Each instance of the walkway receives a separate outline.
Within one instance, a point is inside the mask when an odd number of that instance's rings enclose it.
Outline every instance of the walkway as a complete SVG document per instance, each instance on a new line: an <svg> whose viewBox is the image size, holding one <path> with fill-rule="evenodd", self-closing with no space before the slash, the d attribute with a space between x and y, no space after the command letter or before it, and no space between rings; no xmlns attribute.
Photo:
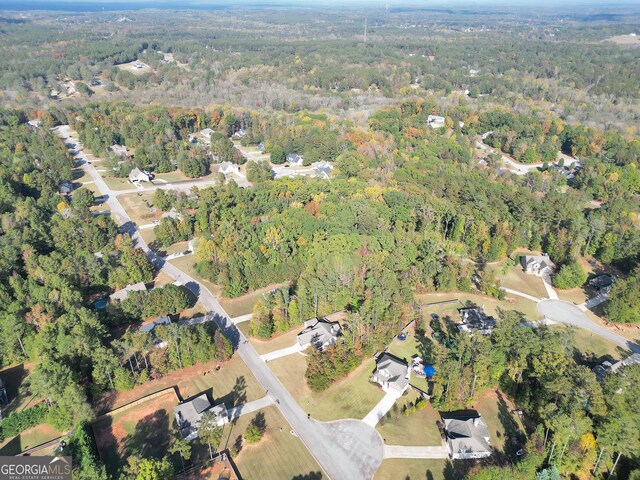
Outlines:
<svg viewBox="0 0 640 480"><path fill-rule="evenodd" d="M336 422L322 423L309 418L305 412L268 367L253 347L231 321L213 294L206 288L173 264L165 261L150 249L116 197L93 166L87 162L82 149L72 154L81 164L81 168L95 183L99 193L105 197L120 231L131 235L134 245L145 252L154 266L190 290L207 310L224 334L233 344L237 354L242 359L264 390L269 392L272 397L278 400L277 407L296 434L302 441L328 477L334 480L371 480L383 459L383 443L377 431L363 422L355 420L343 420ZM78 143L70 137L68 125L53 129L67 142Z"/></svg>
<svg viewBox="0 0 640 480"><path fill-rule="evenodd" d="M302 348L298 342L292 346L271 352L261 355L261 359L265 362L268 362L275 359L283 357L302 352Z"/></svg>
<svg viewBox="0 0 640 480"><path fill-rule="evenodd" d="M274 399L270 395L266 395L259 399L233 408L228 411L230 421L234 420L243 415L249 414L274 404Z"/></svg>
<svg viewBox="0 0 640 480"><path fill-rule="evenodd" d="M504 291L513 295L521 296L522 297L532 301L537 304L540 300L540 299L524 293L522 292L516 291L511 289L503 288Z"/></svg>
<svg viewBox="0 0 640 480"><path fill-rule="evenodd" d="M250 321L252 317L253 314L251 313L248 314L232 318L231 320L234 325L236 325L243 322Z"/></svg>
<svg viewBox="0 0 640 480"><path fill-rule="evenodd" d="M384 445L384 459L394 458L415 459L445 459L449 458L449 453L447 448L445 445L437 446L413 446L391 445Z"/></svg>
<svg viewBox="0 0 640 480"><path fill-rule="evenodd" d="M548 275L542 275L541 277L549 299L557 300L558 299L558 295L557 294L553 288L551 281L550 275L546 274Z"/></svg>
<svg viewBox="0 0 640 480"><path fill-rule="evenodd" d="M385 395L371 411L367 414L363 420L363 422L373 427L377 425L380 420L393 406L397 400L401 396L400 392L390 391L385 393Z"/></svg>

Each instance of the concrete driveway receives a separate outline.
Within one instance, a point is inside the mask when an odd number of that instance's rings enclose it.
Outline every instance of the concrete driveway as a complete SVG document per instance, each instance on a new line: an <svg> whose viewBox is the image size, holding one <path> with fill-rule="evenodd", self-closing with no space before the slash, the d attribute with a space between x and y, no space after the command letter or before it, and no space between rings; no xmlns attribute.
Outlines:
<svg viewBox="0 0 640 480"><path fill-rule="evenodd" d="M262 360L266 362L279 358L297 353L302 352L302 347L297 343L293 344L295 345L278 350L261 355Z"/></svg>
<svg viewBox="0 0 640 480"><path fill-rule="evenodd" d="M367 414L363 420L363 422L371 426L371 427L375 427L383 416L391 409L397 400L401 395L397 392L393 391L389 391L385 395L371 411Z"/></svg>
<svg viewBox="0 0 640 480"><path fill-rule="evenodd" d="M537 306L538 310L548 319L554 322L572 325L588 330L622 347L630 350L634 352L640 353L640 345L637 344L591 321L579 307L571 303L561 300L551 299L539 302Z"/></svg>
<svg viewBox="0 0 640 480"><path fill-rule="evenodd" d="M439 446L414 446L392 445L384 445L384 458L396 458L431 459L447 459L449 456L447 447L443 445Z"/></svg>

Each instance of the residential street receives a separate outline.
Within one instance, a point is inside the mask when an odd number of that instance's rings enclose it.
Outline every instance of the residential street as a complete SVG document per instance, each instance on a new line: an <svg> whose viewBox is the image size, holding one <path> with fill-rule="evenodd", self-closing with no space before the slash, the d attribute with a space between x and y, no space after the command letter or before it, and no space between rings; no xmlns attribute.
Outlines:
<svg viewBox="0 0 640 480"><path fill-rule="evenodd" d="M342 420L337 422L323 423L310 419L273 373L241 332L237 329L211 292L185 273L153 252L139 234L137 227L133 224L125 210L92 164L88 163L81 149L77 149L75 156L84 172L94 181L100 194L104 196L116 221L121 227L121 231L129 233L135 245L145 251L156 268L161 270L175 281L179 282L195 294L202 305L213 315L216 322L237 349L237 353L242 359L262 386L274 400L279 410L331 480L371 480L383 459L383 443L377 431L359 420ZM69 126L63 126L53 129L67 142L77 143L69 137Z"/></svg>

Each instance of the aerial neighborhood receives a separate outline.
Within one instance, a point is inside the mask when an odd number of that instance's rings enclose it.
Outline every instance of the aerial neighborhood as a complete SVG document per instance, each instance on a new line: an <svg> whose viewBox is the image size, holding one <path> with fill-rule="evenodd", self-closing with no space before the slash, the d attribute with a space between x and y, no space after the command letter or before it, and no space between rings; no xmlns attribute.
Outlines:
<svg viewBox="0 0 640 480"><path fill-rule="evenodd" d="M535 4L410 4L262 4L65 2L13 3L0 8L0 101L0 473L37 464L76 480L640 480L640 36L640 6L627 2Z"/></svg>

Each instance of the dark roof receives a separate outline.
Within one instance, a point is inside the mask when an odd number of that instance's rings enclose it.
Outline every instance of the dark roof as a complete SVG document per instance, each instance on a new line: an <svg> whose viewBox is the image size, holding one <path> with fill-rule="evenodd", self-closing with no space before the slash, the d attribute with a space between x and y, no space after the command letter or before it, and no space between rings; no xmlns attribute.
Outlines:
<svg viewBox="0 0 640 480"><path fill-rule="evenodd" d="M457 326L461 330L477 330L483 333L488 333L498 324L495 318L491 316L487 316L481 308L474 307L458 309L462 320L462 325Z"/></svg>
<svg viewBox="0 0 640 480"><path fill-rule="evenodd" d="M599 289L609 287L614 283L615 279L614 275L605 274L601 274L589 280L589 285Z"/></svg>

